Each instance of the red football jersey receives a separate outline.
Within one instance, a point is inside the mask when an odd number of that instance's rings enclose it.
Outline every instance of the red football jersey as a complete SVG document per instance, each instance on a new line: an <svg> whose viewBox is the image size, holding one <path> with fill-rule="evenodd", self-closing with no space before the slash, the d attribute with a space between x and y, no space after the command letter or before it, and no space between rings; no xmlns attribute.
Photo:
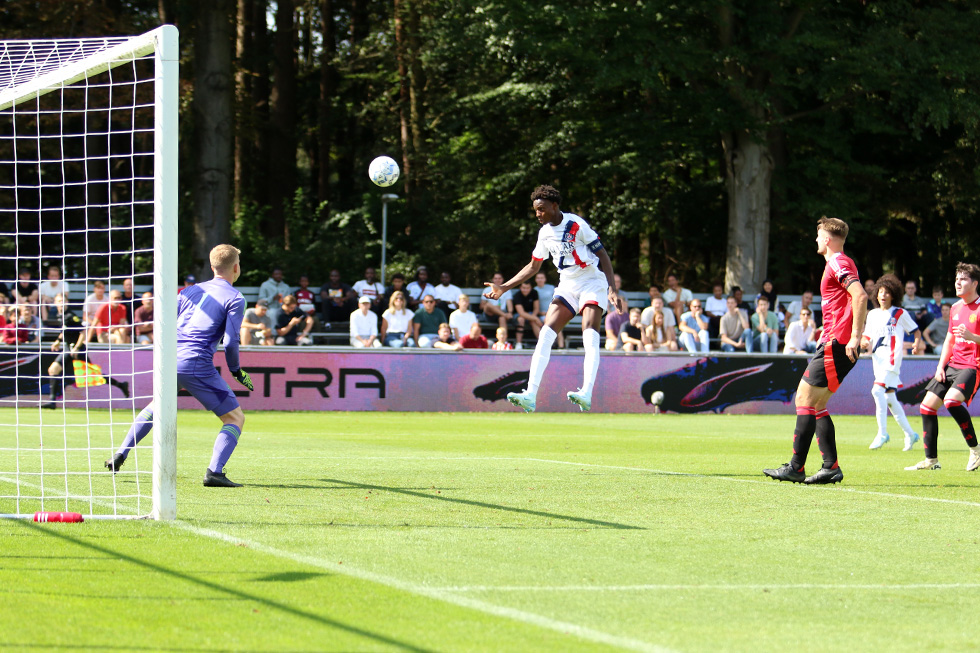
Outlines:
<svg viewBox="0 0 980 653"><path fill-rule="evenodd" d="M842 253L836 253L827 261L820 285L820 289L823 324L822 342L828 343L835 340L845 345L850 339L853 327L852 300L847 288L851 283L860 282L855 262Z"/></svg>
<svg viewBox="0 0 980 653"><path fill-rule="evenodd" d="M949 333L954 333L955 328L964 323L968 330L975 335L980 335L980 296L972 302L967 303L962 300L957 301L953 306L950 312ZM980 347L976 344L954 335L954 343L949 364L953 367L961 369L980 368Z"/></svg>

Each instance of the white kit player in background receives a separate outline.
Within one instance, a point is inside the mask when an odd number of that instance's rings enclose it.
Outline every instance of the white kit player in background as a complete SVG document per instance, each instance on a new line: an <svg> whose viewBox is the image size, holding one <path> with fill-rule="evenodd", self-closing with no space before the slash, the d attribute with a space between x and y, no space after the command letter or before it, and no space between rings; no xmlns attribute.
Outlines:
<svg viewBox="0 0 980 653"><path fill-rule="evenodd" d="M894 304L895 298L902 298L902 285L895 275L887 274L878 279L872 297L879 306L868 313L861 345L871 354L875 378L872 394L875 403L878 431L869 449L879 449L890 440L887 430L887 416L889 409L905 434L904 451L909 451L920 436L910 426L901 404L896 395L896 390L902 386L900 372L904 351L904 338L907 333L914 333L915 347L920 345L920 333L913 316L906 309Z"/></svg>
<svg viewBox="0 0 980 653"><path fill-rule="evenodd" d="M524 392L507 394L508 401L530 413L536 409L536 395L554 343L558 334L575 315L582 314L584 357L584 380L581 388L567 393L567 398L584 412L591 409L593 391L599 364L601 318L606 305L615 306L619 314L624 312L623 300L615 291L613 267L596 233L580 216L560 211L561 195L554 187L543 185L535 189L531 196L535 217L541 225L531 261L511 279L502 285L488 282L486 296L494 300L536 275L545 257L550 256L558 269L560 280L539 335L531 363L528 387Z"/></svg>

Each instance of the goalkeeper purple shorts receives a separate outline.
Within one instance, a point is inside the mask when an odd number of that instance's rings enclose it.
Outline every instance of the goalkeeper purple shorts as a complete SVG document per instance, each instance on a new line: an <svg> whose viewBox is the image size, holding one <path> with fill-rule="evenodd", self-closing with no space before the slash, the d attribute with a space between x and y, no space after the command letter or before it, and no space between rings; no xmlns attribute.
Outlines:
<svg viewBox="0 0 980 653"><path fill-rule="evenodd" d="M177 376L178 384L189 392L206 408L219 417L239 407L239 403L234 393L213 367L211 367L211 374L203 373L192 374L178 372Z"/></svg>

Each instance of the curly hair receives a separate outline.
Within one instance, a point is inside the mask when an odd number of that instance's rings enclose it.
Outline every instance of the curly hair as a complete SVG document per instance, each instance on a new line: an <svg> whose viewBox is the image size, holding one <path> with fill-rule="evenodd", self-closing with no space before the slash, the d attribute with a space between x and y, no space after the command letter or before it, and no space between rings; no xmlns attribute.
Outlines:
<svg viewBox="0 0 980 653"><path fill-rule="evenodd" d="M532 191L531 198L532 202L538 200L542 200L554 202L556 204L561 204L562 198L558 190L549 185L540 185Z"/></svg>
<svg viewBox="0 0 980 653"><path fill-rule="evenodd" d="M884 288L891 298L892 305L899 304L904 293L903 286L899 278L893 274L889 273L880 277L875 284L872 294L871 299L875 307L879 307L878 294L880 289Z"/></svg>

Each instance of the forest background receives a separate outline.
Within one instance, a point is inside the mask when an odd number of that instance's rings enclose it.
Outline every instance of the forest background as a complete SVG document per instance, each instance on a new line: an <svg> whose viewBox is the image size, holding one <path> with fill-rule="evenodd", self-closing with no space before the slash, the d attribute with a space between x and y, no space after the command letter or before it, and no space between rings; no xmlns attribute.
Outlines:
<svg viewBox="0 0 980 653"><path fill-rule="evenodd" d="M641 289L672 271L690 288L703 292L718 280L754 291L770 276L781 293L799 293L818 284L824 262L814 254L815 221L822 215L841 217L852 226L847 248L866 278L886 272L951 289L954 264L962 259L978 262L980 85L980 8L961 0L684 0L565 0L559 3L528 0L8 0L0 4L0 39L79 37L142 33L168 22L181 29L180 174L180 270L206 275L206 253L215 242L231 241L244 250L244 284L258 285L278 265L292 284L304 273L320 284L334 267L351 283L380 263L382 192L367 179L368 162L382 153L397 159L403 171L389 209L387 271L411 274L417 264L450 271L457 286L478 286L498 269L510 275L528 261L537 230L528 195L541 182L556 185L566 198L562 209L582 214L599 232L627 289Z"/></svg>

